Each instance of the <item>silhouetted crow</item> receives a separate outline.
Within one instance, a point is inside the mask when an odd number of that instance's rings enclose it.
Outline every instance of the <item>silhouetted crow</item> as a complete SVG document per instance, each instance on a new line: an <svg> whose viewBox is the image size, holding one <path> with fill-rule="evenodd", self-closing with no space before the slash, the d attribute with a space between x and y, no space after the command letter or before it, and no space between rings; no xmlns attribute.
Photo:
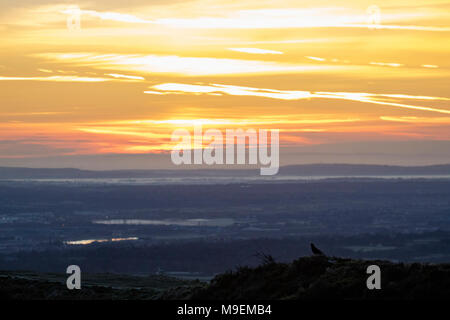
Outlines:
<svg viewBox="0 0 450 320"><path fill-rule="evenodd" d="M311 245L311 249L313 254L319 256L324 256L325 254L312 243L309 245Z"/></svg>

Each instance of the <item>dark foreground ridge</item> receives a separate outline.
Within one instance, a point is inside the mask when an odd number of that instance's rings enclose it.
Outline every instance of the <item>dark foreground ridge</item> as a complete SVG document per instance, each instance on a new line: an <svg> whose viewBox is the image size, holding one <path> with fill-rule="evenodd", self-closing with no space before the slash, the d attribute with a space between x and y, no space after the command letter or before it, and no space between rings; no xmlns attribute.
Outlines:
<svg viewBox="0 0 450 320"><path fill-rule="evenodd" d="M161 276L138 277L110 274L82 276L82 290L68 290L65 285L65 275L38 274L14 272L0 272L0 299L101 299L105 300L140 299L181 300L230 300L237 299L274 300L297 299L450 299L450 264L438 264L432 265L415 263L411 264L346 259L321 256L299 258L291 263L277 263L269 256L264 256L264 263L256 268L242 267L216 276L210 283L182 280ZM368 290L366 283L369 276L366 272L369 265L378 265L381 270L381 290Z"/></svg>

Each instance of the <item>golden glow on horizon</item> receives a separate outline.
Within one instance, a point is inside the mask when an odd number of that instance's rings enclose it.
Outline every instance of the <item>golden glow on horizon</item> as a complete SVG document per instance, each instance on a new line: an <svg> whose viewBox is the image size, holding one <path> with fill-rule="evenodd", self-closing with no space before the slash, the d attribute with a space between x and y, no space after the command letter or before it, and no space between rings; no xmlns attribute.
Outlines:
<svg viewBox="0 0 450 320"><path fill-rule="evenodd" d="M133 1L133 5L102 0L80 2L71 7L63 2L18 0L0 3L0 158L17 158L119 153L164 153L171 149L171 132L177 128L191 129L195 125L222 130L229 128L279 129L281 145L289 147L364 141L450 140L450 90L450 1L431 2L424 0L381 0L376 3L381 9L379 24L368 23L367 4L355 0L310 2L291 0L281 2L248 0L243 1L219 0L168 1L153 3L142 0ZM67 19L79 14L80 27L69 28Z"/></svg>

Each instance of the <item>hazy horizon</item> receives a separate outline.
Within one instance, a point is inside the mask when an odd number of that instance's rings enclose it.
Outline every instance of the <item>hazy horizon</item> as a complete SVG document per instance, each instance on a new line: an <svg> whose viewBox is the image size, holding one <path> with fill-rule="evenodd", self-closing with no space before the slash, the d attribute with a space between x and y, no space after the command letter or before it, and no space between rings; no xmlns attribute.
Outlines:
<svg viewBox="0 0 450 320"><path fill-rule="evenodd" d="M411 142L370 142L348 143L291 148L280 148L280 166L323 163L328 164L357 164L380 165L416 166L448 164L450 157L450 141L415 141ZM204 165L176 166L171 161L169 152L158 154L102 154L80 155L27 157L21 158L0 158L0 166L5 166L39 168L75 168L89 170L151 169L172 169L177 170L197 168L218 169L228 167L224 165ZM231 168L255 168L259 165L231 165ZM422 153L415 152L419 148L425 151Z"/></svg>

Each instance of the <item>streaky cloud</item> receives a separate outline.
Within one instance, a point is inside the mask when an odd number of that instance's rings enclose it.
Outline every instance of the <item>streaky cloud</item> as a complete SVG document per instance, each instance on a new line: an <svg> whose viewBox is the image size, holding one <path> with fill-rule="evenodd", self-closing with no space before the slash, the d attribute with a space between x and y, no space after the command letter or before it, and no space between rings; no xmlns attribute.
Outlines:
<svg viewBox="0 0 450 320"><path fill-rule="evenodd" d="M399 67L403 66L403 64L395 63L378 62L371 62L368 64L372 65L383 66L395 67Z"/></svg>
<svg viewBox="0 0 450 320"><path fill-rule="evenodd" d="M0 81L38 81L61 82L99 82L114 81L118 81L118 79L105 78L95 77L90 77L68 76L60 76L38 77L18 77L0 76Z"/></svg>
<svg viewBox="0 0 450 320"><path fill-rule="evenodd" d="M110 70L111 69L127 72L164 73L181 74L190 76L201 75L217 75L257 73L284 72L282 73L316 71L345 69L345 68L340 66L299 64L265 61L223 58L195 57L185 57L174 55L150 55L128 54L107 54L85 53L45 53L34 55L48 59Z"/></svg>
<svg viewBox="0 0 450 320"><path fill-rule="evenodd" d="M436 108L425 106L420 106L401 103L401 99L437 101L450 101L450 98L442 97L422 96L418 96L402 94L384 94L357 92L317 92L289 90L278 90L238 86L215 84L204 85L175 83L165 83L152 86L153 91L162 92L166 94L174 93L178 94L182 93L189 94L207 94L220 93L238 96L251 96L276 99L285 100L294 100L318 98L327 99L336 99L391 106L401 108L435 112L439 113L450 114L450 110ZM143 93L153 94L147 91Z"/></svg>
<svg viewBox="0 0 450 320"><path fill-rule="evenodd" d="M106 74L104 75L110 76L114 78L124 79L137 80L144 80L146 79L140 76L135 76L119 74Z"/></svg>
<svg viewBox="0 0 450 320"><path fill-rule="evenodd" d="M262 49L256 48L228 48L228 50L246 53L253 54L283 54L283 52L279 51Z"/></svg>
<svg viewBox="0 0 450 320"><path fill-rule="evenodd" d="M141 24L151 24L164 25L172 27L186 28L215 29L265 29L270 28L274 29L293 28L357 28L387 30L402 30L436 32L450 32L450 27L388 24L381 24L371 25L366 22L367 17L356 11L346 8L337 8L315 8L301 9L297 8L285 9L267 9L241 10L232 12L229 16L223 17L211 17L213 16L190 18L161 18L152 20L140 18L134 15L114 12L105 12L93 10L79 10L79 13L102 19L126 23ZM412 17L405 13L398 15L390 15L390 20L397 20ZM73 9L61 10L60 12L68 15L73 14ZM344 15L345 10L349 10L348 14Z"/></svg>

